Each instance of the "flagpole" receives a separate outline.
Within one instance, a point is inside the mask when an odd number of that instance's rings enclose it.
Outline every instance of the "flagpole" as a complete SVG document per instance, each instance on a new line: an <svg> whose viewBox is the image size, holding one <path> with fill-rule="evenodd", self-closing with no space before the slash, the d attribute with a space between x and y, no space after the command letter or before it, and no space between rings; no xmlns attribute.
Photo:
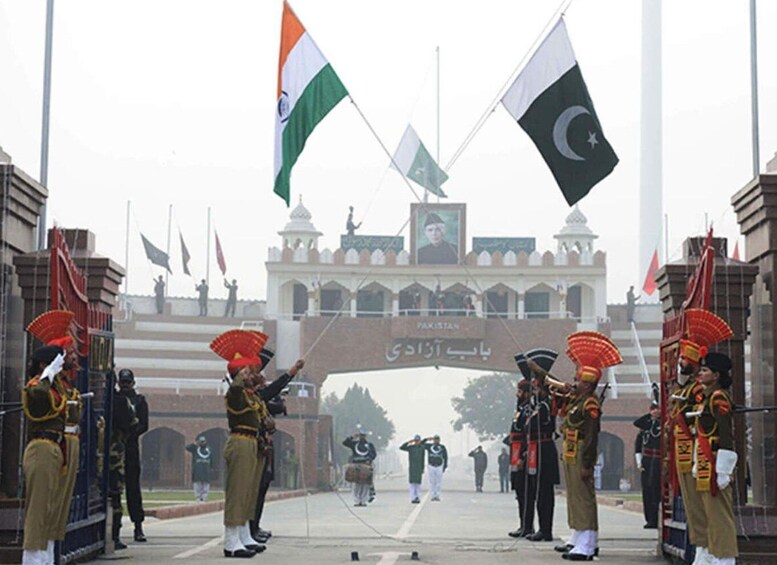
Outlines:
<svg viewBox="0 0 777 565"><path fill-rule="evenodd" d="M207 241L206 250L206 283L209 287L210 257L210 245L211 223L211 209L212 208L208 207L207 212L207 232L206 237Z"/></svg>
<svg viewBox="0 0 777 565"><path fill-rule="evenodd" d="M128 293L129 265L129 243L130 221L130 211L131 201L128 200L127 203L126 220L125 243L125 260L124 265L125 271L124 282L125 290L124 288L125 300Z"/></svg>
<svg viewBox="0 0 777 565"><path fill-rule="evenodd" d="M48 189L48 165L50 110L51 86L51 72L52 56L53 34L54 0L47 0L45 49L44 62L44 75L42 121L41 155L40 162L40 183ZM37 249L44 249L46 245L46 218L47 206L45 200L41 207L38 223L38 232Z"/></svg>
<svg viewBox="0 0 777 565"><path fill-rule="evenodd" d="M751 74L751 105L752 139L752 157L753 177L757 177L760 171L759 142L759 122L758 93L757 54L757 36L756 13L756 0L750 0L750 52Z"/></svg>
<svg viewBox="0 0 777 565"><path fill-rule="evenodd" d="M437 71L436 75L437 95L437 150L436 161L439 168L440 160L440 50L439 45L436 48L436 55ZM437 197L437 202L440 203L440 197L438 192Z"/></svg>
<svg viewBox="0 0 777 565"><path fill-rule="evenodd" d="M669 264L669 224L668 213L664 213L665 223L665 243L664 247L665 255L665 264Z"/></svg>
<svg viewBox="0 0 777 565"><path fill-rule="evenodd" d="M172 212L173 206L172 204L169 205L168 222L167 245L167 250L168 262L170 257L171 237L171 232ZM166 269L165 274L165 296L167 296L169 292L168 287L169 269Z"/></svg>

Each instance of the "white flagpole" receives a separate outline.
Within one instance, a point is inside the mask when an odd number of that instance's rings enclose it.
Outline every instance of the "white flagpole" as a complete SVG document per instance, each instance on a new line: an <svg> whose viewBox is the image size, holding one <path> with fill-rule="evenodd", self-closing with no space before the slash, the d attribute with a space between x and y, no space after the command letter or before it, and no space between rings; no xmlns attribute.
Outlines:
<svg viewBox="0 0 777 565"><path fill-rule="evenodd" d="M53 35L54 0L47 0L44 71L41 153L40 166L40 183L48 189L48 164L49 142L50 106L51 90L51 74ZM41 208L38 223L38 242L37 249L44 249L46 245L46 224L47 206L45 201Z"/></svg>
<svg viewBox="0 0 777 565"><path fill-rule="evenodd" d="M436 75L437 97L437 139L436 164L439 169L440 165L440 49L438 45L436 48L436 55L437 71ZM437 175L438 183L438 187L437 202L440 202L439 190L441 185L439 183L439 174Z"/></svg>
<svg viewBox="0 0 777 565"><path fill-rule="evenodd" d="M210 246L211 224L211 209L212 208L208 207L207 214L207 229L206 262L206 283L209 287L210 258Z"/></svg>
<svg viewBox="0 0 777 565"><path fill-rule="evenodd" d="M124 262L125 274L124 280L125 288L124 290L125 298L128 294L129 264L129 247L130 225L130 209L131 203L128 199L127 204L126 220L125 243L125 264Z"/></svg>
<svg viewBox="0 0 777 565"><path fill-rule="evenodd" d="M759 142L759 123L758 90L757 55L757 36L756 13L756 0L750 0L750 52L751 74L751 110L752 132L752 157L753 177L757 177L760 171Z"/></svg>
<svg viewBox="0 0 777 565"><path fill-rule="evenodd" d="M172 214L173 206L171 203L169 206L168 222L167 245L167 249L168 263L169 265L171 246L171 232ZM166 269L165 274L165 296L167 296L169 292L168 285L169 271L170 270Z"/></svg>

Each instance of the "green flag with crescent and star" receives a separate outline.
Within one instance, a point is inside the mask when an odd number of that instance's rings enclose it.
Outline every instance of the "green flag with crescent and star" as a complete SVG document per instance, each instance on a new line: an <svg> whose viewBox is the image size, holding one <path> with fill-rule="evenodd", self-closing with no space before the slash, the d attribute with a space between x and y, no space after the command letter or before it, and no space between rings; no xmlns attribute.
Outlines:
<svg viewBox="0 0 777 565"><path fill-rule="evenodd" d="M550 169L569 205L573 205L589 193L592 187L612 172L618 162L618 158L604 135L567 34L563 19L560 19L502 98L503 105L532 139Z"/></svg>

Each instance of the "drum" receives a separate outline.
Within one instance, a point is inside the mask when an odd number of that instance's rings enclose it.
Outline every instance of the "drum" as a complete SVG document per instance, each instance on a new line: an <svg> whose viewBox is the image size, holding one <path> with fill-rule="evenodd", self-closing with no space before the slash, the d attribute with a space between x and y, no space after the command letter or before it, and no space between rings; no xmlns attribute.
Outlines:
<svg viewBox="0 0 777 565"><path fill-rule="evenodd" d="M346 465L345 470L345 481L358 484L371 484L373 471L372 466L364 463L351 463Z"/></svg>

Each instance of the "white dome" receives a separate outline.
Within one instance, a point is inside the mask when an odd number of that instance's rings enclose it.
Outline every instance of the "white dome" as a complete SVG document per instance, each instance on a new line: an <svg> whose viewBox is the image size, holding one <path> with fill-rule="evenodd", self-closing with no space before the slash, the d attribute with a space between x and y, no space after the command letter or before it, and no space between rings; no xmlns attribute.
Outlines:
<svg viewBox="0 0 777 565"><path fill-rule="evenodd" d="M567 217L565 221L565 225L558 234L553 237L559 238L559 236L582 236L597 237L587 225L587 219L576 204L574 209Z"/></svg>
<svg viewBox="0 0 777 565"><path fill-rule="evenodd" d="M283 231L279 232L280 235L293 234L307 234L322 235L316 229L311 221L312 215L302 202L301 195L298 205L294 208L290 214L290 220L285 226Z"/></svg>

